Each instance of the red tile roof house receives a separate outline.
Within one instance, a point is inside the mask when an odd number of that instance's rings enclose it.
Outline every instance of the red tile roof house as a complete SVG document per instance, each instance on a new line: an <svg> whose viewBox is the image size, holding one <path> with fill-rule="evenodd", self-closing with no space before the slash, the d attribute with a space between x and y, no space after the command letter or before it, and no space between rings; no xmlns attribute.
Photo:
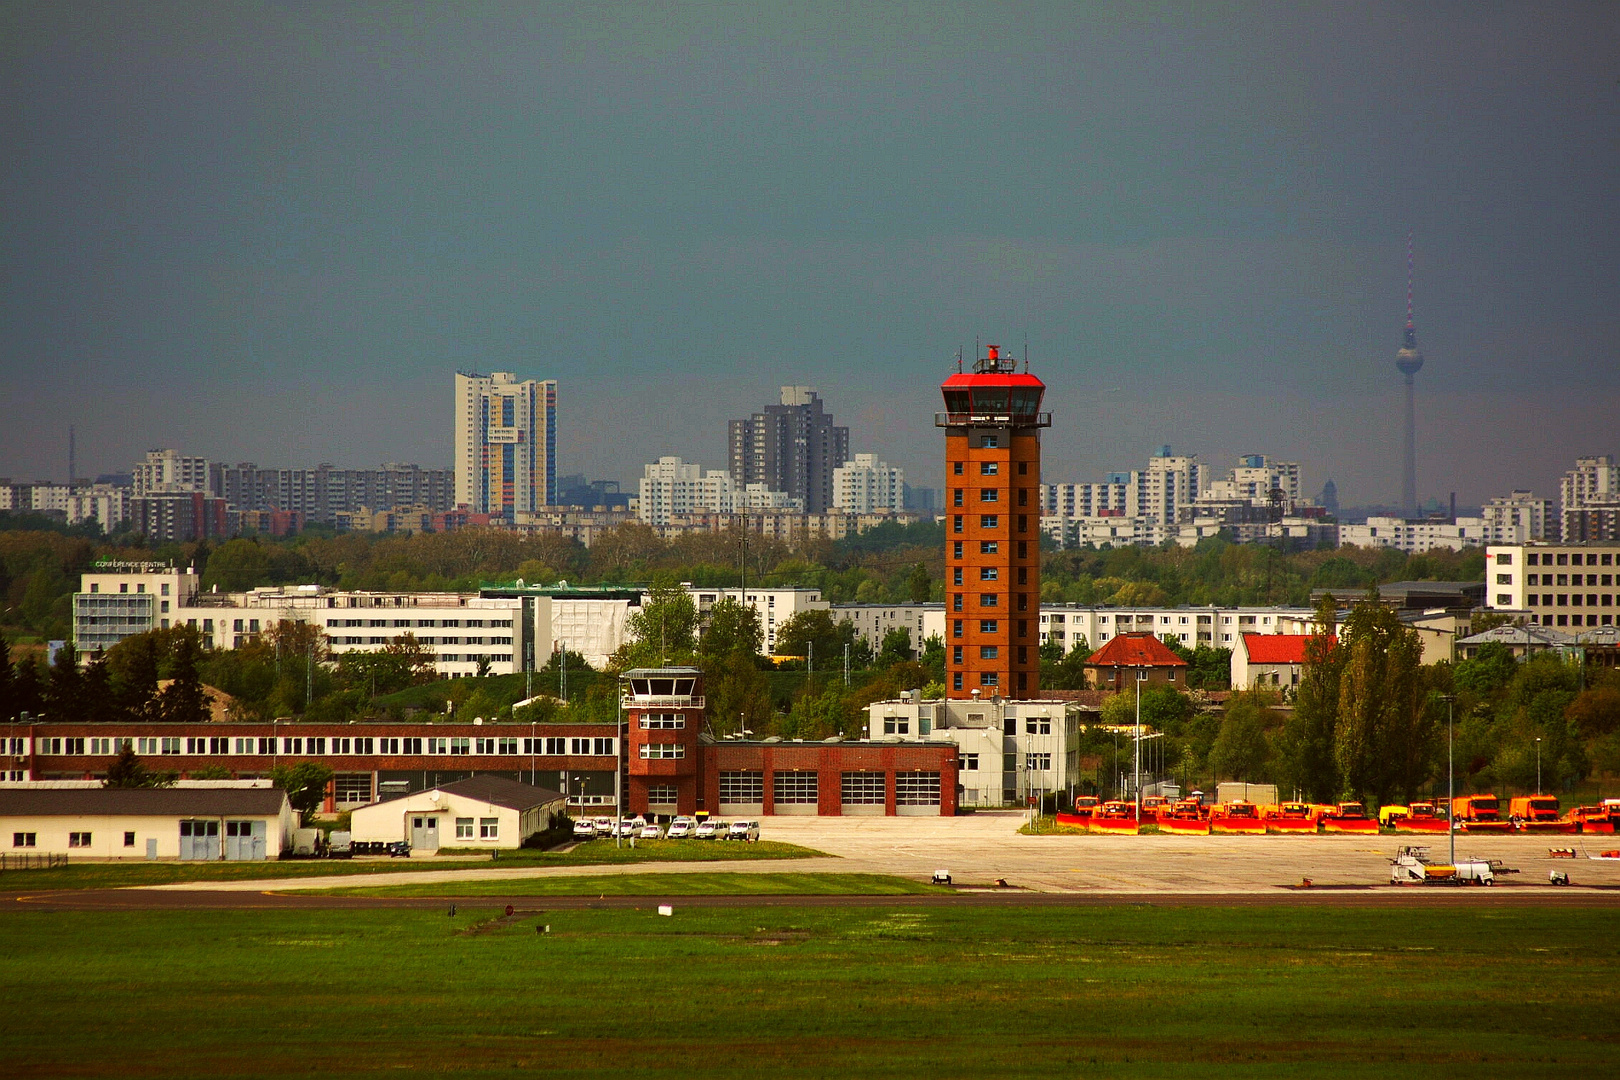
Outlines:
<svg viewBox="0 0 1620 1080"><path fill-rule="evenodd" d="M1231 689L1236 690L1294 687L1299 685L1311 635L1266 635L1254 633L1242 633L1231 656Z"/></svg>
<svg viewBox="0 0 1620 1080"><path fill-rule="evenodd" d="M1187 662L1178 656L1158 638L1150 633L1125 633L1117 635L1089 657L1083 668L1087 689L1125 690L1139 677L1137 672L1145 672L1144 683L1185 687Z"/></svg>

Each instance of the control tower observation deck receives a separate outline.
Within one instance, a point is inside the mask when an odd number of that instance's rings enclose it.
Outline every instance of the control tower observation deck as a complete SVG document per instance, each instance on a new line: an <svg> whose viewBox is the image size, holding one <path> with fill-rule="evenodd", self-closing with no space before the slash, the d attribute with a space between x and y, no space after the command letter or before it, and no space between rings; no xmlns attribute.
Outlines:
<svg viewBox="0 0 1620 1080"><path fill-rule="evenodd" d="M949 698L1030 697L1039 689L1038 618L1040 587L1040 533L1039 529L1040 429L1051 425L1050 414L1039 411L1046 386L990 345L986 356L975 361L972 373L952 374L941 386L946 412L936 414L936 426L946 430L946 690Z"/></svg>

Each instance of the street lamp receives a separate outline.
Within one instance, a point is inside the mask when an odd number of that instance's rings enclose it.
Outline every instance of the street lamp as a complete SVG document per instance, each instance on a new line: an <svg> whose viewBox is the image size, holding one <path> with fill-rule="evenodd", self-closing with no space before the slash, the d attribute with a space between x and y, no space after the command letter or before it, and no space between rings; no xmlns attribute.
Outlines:
<svg viewBox="0 0 1620 1080"><path fill-rule="evenodd" d="M1147 672L1142 668L1136 668L1136 713L1134 733L1134 781L1136 809L1136 821L1140 823L1142 804L1142 794L1140 782L1141 748L1141 711L1142 683L1146 680Z"/></svg>
<svg viewBox="0 0 1620 1080"><path fill-rule="evenodd" d="M1449 861L1451 865L1455 865L1454 781L1453 760L1453 710L1455 695L1447 694L1442 696L1448 707L1448 780L1447 819L1448 829Z"/></svg>
<svg viewBox="0 0 1620 1080"><path fill-rule="evenodd" d="M1541 795L1541 737L1535 737L1537 760L1537 774L1536 795Z"/></svg>

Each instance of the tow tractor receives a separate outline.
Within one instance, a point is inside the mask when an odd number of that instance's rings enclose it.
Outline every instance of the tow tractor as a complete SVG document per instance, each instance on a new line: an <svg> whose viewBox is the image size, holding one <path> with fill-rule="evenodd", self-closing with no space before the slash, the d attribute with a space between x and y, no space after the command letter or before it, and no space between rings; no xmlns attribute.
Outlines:
<svg viewBox="0 0 1620 1080"><path fill-rule="evenodd" d="M1494 885L1497 869L1490 860L1474 859L1459 860L1454 864L1436 864L1430 861L1430 848L1421 846L1406 845L1399 848L1397 855L1391 862L1391 885Z"/></svg>

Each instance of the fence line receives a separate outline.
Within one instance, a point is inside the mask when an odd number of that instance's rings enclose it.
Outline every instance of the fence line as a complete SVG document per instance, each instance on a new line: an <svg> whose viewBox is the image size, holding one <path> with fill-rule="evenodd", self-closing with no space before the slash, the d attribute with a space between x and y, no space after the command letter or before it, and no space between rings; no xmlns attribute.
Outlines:
<svg viewBox="0 0 1620 1080"><path fill-rule="evenodd" d="M47 869L67 866L69 857L64 853L8 853L0 852L0 873L19 870Z"/></svg>

